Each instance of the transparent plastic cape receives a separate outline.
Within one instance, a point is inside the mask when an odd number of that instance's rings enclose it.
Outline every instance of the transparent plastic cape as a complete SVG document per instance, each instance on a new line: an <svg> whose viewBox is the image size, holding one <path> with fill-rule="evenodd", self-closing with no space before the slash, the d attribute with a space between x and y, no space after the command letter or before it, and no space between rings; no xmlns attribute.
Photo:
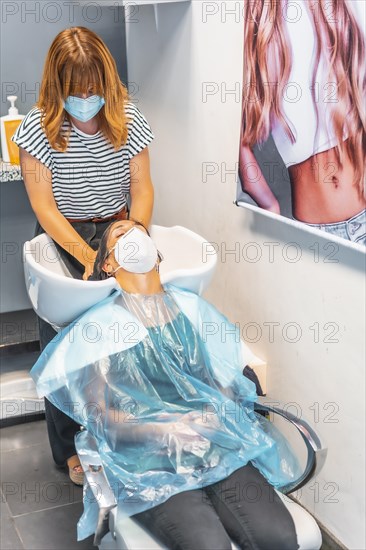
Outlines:
<svg viewBox="0 0 366 550"><path fill-rule="evenodd" d="M92 308L56 336L43 352L31 372L40 396L45 396L56 406L86 428L95 438L106 473L118 501L118 513L130 516L163 502L176 493L206 486L226 478L234 471L251 461L277 489L297 478L300 473L297 461L284 439L270 422L254 413L255 385L242 375L244 365L239 330L212 306L196 294L167 285L164 292L150 296L118 291ZM79 541L95 531L97 505L86 490L84 496L84 513L78 525Z"/></svg>

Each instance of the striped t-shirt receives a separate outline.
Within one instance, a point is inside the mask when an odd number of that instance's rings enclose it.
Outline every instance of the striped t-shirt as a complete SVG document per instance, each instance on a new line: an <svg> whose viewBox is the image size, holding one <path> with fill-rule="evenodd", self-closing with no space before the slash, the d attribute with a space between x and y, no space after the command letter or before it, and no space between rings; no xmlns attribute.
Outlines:
<svg viewBox="0 0 366 550"><path fill-rule="evenodd" d="M108 217L118 212L125 206L130 189L131 178L135 175L130 173L130 160L147 146L155 138L145 117L133 103L129 102L125 105L128 130L127 143L116 152L111 144L100 131L92 135L86 134L71 124L71 131L67 150L63 153L52 148L41 126L41 110L34 107L25 117L11 139L46 166L52 172L52 189L58 209L66 218L85 219L96 217ZM65 131L70 128L70 124L66 118L62 127Z"/></svg>

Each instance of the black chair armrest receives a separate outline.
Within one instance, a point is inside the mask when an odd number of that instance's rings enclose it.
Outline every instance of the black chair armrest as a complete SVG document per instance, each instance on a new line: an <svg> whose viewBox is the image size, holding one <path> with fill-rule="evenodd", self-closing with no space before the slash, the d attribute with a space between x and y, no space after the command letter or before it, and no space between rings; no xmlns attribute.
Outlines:
<svg viewBox="0 0 366 550"><path fill-rule="evenodd" d="M319 473L325 462L327 454L327 448L319 435L306 419L298 417L287 410L278 402L268 397L258 397L258 401L255 404L255 411L258 412L262 411L277 414L281 416L287 421L294 425L300 434L307 449L307 462L304 470L301 476L296 480L281 488L281 491L286 494L296 491L305 485L311 478Z"/></svg>

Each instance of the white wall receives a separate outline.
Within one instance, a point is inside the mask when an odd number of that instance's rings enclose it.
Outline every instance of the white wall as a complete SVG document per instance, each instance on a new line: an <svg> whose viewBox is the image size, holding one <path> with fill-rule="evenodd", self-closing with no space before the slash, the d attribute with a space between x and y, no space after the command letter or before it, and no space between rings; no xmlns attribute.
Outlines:
<svg viewBox="0 0 366 550"><path fill-rule="evenodd" d="M218 244L222 258L207 297L233 321L238 322L255 352L269 363L269 394L286 403L295 403L294 407L314 421L328 443L329 453L325 467L316 481L302 491L301 500L331 532L350 548L365 548L364 521L365 379L364 375L365 293L364 275L365 255L344 245L330 243L321 236L283 222L275 216L266 217L261 213L234 206L235 176L221 171L221 164L232 171L237 161L241 106L239 96L218 93L202 101L203 82L214 82L220 91L238 88L242 76L243 22L240 12L243 2L209 2L193 1L192 4L173 4L159 7L159 26L156 30L153 6L140 7L136 22L128 24L127 42L129 82L138 87L138 104L152 125L156 138L151 147L152 170L156 191L155 222L165 225L182 224ZM204 180L202 173L204 163L218 163L219 171ZM270 339L268 323L274 323L274 337ZM203 20L206 10L218 12ZM239 255L224 253L229 249L239 250ZM228 9L236 9L236 14L228 15ZM258 262L251 261L258 253Z"/></svg>

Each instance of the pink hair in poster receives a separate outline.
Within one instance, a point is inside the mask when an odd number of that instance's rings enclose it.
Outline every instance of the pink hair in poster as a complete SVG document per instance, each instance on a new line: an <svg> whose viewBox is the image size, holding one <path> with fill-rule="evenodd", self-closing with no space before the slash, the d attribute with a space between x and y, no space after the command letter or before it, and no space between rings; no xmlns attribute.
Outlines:
<svg viewBox="0 0 366 550"><path fill-rule="evenodd" d="M244 0L244 64L242 118L239 160L239 201L256 205L266 210L289 217L362 245L366 244L366 200L365 177L366 142L366 53L365 38L366 2L362 0Z"/></svg>

